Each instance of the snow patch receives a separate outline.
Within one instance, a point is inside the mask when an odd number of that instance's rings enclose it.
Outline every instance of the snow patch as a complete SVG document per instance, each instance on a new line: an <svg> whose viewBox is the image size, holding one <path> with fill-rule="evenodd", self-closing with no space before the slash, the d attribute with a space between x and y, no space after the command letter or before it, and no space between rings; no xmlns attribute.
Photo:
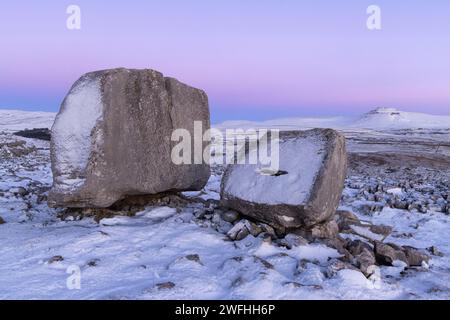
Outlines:
<svg viewBox="0 0 450 320"><path fill-rule="evenodd" d="M280 204L300 205L308 198L315 178L323 162L325 154L325 140L319 137L309 136L311 137L292 139L280 143L280 170L288 173L278 176L261 174L261 169L262 165L236 165L231 172L225 187L225 192L238 198L251 202L275 205Z"/></svg>
<svg viewBox="0 0 450 320"><path fill-rule="evenodd" d="M64 106L58 115L52 128L54 133L53 138L56 151L55 153L57 170L63 174L55 183L55 187L64 189L73 190L80 187L84 184L85 180L82 176L87 166L94 140L101 140L101 135L93 137L93 130L98 122L102 119L102 111L103 111L100 79L82 79L74 86L64 102Z"/></svg>

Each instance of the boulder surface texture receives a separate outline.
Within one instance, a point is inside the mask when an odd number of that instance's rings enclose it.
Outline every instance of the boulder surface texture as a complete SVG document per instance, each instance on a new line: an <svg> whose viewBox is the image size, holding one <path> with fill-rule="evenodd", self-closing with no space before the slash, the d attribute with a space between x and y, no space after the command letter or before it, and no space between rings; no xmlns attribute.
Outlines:
<svg viewBox="0 0 450 320"><path fill-rule="evenodd" d="M53 178L53 186L49 195L49 205L55 207L105 208L128 196L157 194L164 192L192 191L201 190L209 179L210 169L208 164L188 164L176 165L172 162L171 153L173 146L180 142L171 141L173 129L187 129L193 138L194 121L202 121L203 131L210 128L210 119L207 95L201 90L191 87L172 78L166 78L160 73L151 69L139 70L120 68L89 73L82 76L72 87L64 100L52 128L51 151Z"/></svg>
<svg viewBox="0 0 450 320"><path fill-rule="evenodd" d="M221 204L240 212L245 215L272 225L289 228L310 227L331 219L335 213L338 206L344 185L347 168L347 158L344 137L336 131L329 129L314 129L306 131L281 132L279 147L279 172L272 174L267 174L260 164L234 164L227 167L221 185Z"/></svg>

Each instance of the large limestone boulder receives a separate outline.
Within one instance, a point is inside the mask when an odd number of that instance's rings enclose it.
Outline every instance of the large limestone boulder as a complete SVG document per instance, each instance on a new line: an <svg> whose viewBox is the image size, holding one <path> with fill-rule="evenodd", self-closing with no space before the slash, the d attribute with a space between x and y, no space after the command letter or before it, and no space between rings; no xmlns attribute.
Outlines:
<svg viewBox="0 0 450 320"><path fill-rule="evenodd" d="M205 131L210 127L208 100L204 92L184 84L172 78L166 78L159 72L152 70L131 70L122 68L89 73L82 76L73 86L63 102L52 129L51 151L52 167L54 184L49 195L49 205L60 207L107 207L128 196L154 194L171 191L195 191L203 188L210 176L210 169L208 164L176 165L171 160L172 147L179 142L171 142L171 136L174 129L187 129L194 137L194 121L201 121Z"/></svg>
<svg viewBox="0 0 450 320"><path fill-rule="evenodd" d="M221 186L221 201L222 205L236 210L247 216L260 220L272 225L289 228L310 227L332 218L338 206L344 185L347 168L347 161L344 137L332 129L315 129L307 131L289 132L280 133L279 156L279 171L268 175L262 164L236 164L228 166L224 174Z"/></svg>

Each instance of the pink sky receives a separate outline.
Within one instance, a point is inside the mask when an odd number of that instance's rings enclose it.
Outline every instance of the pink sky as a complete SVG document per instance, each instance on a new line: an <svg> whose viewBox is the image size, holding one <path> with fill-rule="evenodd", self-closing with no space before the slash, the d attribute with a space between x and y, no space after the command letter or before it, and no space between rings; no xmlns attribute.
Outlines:
<svg viewBox="0 0 450 320"><path fill-rule="evenodd" d="M333 1L256 0L240 1L173 0L159 1L73 1L82 9L82 30L68 31L65 24L67 1L19 1L2 4L0 15L1 44L0 63L0 108L16 108L32 110L58 110L61 101L73 82L83 73L94 70L116 67L153 68L206 91L209 95L213 120L238 119L262 119L289 116L362 113L379 106L439 114L450 114L450 2L435 0L432 5L425 1L376 1L382 10L382 31L369 31L366 27L366 8L373 2L361 0Z"/></svg>

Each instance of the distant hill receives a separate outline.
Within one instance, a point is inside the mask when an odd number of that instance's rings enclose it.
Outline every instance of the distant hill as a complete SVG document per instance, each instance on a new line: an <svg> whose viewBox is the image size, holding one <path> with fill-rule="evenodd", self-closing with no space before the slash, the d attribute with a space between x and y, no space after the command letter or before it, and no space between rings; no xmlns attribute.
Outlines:
<svg viewBox="0 0 450 320"><path fill-rule="evenodd" d="M262 122L242 121L227 121L214 126L219 129L234 128L276 128L288 130L295 129L322 128L349 129L363 129L384 130L407 129L450 129L450 116L431 115L429 114L400 111L393 108L378 108L359 117L326 117L290 118L276 119Z"/></svg>
<svg viewBox="0 0 450 320"><path fill-rule="evenodd" d="M27 129L42 128L46 128L50 129L55 119L56 113L48 112L37 112L14 110L6 110L0 109L0 131L17 131Z"/></svg>
<svg viewBox="0 0 450 320"><path fill-rule="evenodd" d="M259 122L249 121L227 121L213 126L219 129L234 128L277 128L289 130L294 129L323 128L348 129L365 129L384 130L407 129L450 129L450 116L430 115L430 114L401 111L394 108L378 108L359 117L309 117L287 118L277 119ZM51 128L56 114L51 112L37 112L14 110L4 110L0 109L0 131L17 131L26 129L41 128Z"/></svg>
<svg viewBox="0 0 450 320"><path fill-rule="evenodd" d="M450 128L450 116L445 116L433 115L422 113L406 112L391 108L379 108L363 115L361 118L350 126L358 128L383 129L413 129L422 128L427 129Z"/></svg>

